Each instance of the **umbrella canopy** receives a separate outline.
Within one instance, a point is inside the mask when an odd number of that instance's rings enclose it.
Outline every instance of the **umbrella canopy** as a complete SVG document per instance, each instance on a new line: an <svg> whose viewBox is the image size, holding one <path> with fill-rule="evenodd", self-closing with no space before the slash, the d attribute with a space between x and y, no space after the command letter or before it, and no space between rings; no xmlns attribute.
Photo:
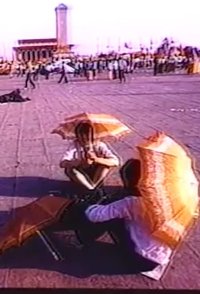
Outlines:
<svg viewBox="0 0 200 294"><path fill-rule="evenodd" d="M175 247L184 236L192 220L198 213L198 205L199 201L198 192L198 188L199 184L192 167L192 160L185 149L171 138L163 133L157 133L151 137L144 143L138 146L141 162L141 169L142 175L138 185L142 195L141 199L142 211L142 219L149 227L153 236L171 247Z"/></svg>
<svg viewBox="0 0 200 294"><path fill-rule="evenodd" d="M0 235L0 252L2 253L7 249L14 246L19 246L27 239L31 236L35 234L40 230L52 224L57 222L66 208L73 202L68 199L59 197L45 196L25 206L17 208L14 215L3 228Z"/></svg>
<svg viewBox="0 0 200 294"><path fill-rule="evenodd" d="M98 139L108 137L116 137L131 132L131 129L116 118L111 115L105 114L95 114L83 113L64 119L66 120L62 123L55 129L51 132L61 135L63 139L73 139L75 136L74 130L77 124L81 122L87 122L91 123L94 129L95 139Z"/></svg>

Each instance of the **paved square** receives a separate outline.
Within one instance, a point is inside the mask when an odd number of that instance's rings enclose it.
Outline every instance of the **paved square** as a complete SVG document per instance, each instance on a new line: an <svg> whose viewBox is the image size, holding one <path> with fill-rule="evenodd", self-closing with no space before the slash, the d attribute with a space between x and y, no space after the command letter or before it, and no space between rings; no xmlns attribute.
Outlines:
<svg viewBox="0 0 200 294"><path fill-rule="evenodd" d="M36 90L29 90L22 92L31 98L31 102L3 104L0 105L0 130L1 142L0 157L1 161L0 180L0 218L1 224L7 219L9 210L28 203L52 190L58 190L66 179L57 165L67 143L58 136L50 134L51 130L65 117L82 112L107 113L112 114L136 129L138 133L133 133L112 145L125 161L135 155L135 145L141 141L143 137L152 134L155 129L163 130L170 135L188 146L191 152L196 159L196 170L200 170L200 137L199 133L200 115L200 76L174 75L153 77L132 75L126 84L120 84L116 81L101 80L88 82L84 81L72 81L67 85L58 85L55 78L40 81ZM5 253L0 259L0 287L21 287L92 288L153 288L200 289L200 225L197 224L181 246L162 281L156 282L141 276L126 273L118 263L118 257L112 244L99 243L94 250L84 255L79 251L66 245L69 235L56 236L66 254L66 259L62 262L55 262L44 246L36 237L28 241L20 248L15 248ZM24 83L23 79L0 77L0 95L18 87L23 89ZM121 181L117 171L106 183L111 186L121 186Z"/></svg>

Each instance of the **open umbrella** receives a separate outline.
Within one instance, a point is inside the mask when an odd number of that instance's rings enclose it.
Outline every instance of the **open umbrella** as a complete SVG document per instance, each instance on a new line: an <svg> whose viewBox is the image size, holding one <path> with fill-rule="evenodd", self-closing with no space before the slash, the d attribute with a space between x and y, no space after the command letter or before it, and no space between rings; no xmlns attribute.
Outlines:
<svg viewBox="0 0 200 294"><path fill-rule="evenodd" d="M199 184L192 167L192 160L187 150L164 133L157 133L149 138L147 141L137 147L139 151L141 162L141 169L142 175L139 184L139 188L142 195L141 199L142 213L141 218L148 226L151 231L152 235L172 248L175 248L183 238L194 217L198 215L198 205L199 201L198 192L198 188Z"/></svg>
<svg viewBox="0 0 200 294"><path fill-rule="evenodd" d="M83 113L64 119L66 120L62 123L55 129L51 132L61 135L63 139L73 139L75 136L74 130L77 124L81 122L87 122L91 123L94 129L95 138L97 139L101 138L110 137L116 137L131 132L131 129L116 118L111 115L105 114L95 114Z"/></svg>
<svg viewBox="0 0 200 294"><path fill-rule="evenodd" d="M45 196L25 206L16 209L14 215L5 225L2 230L0 234L0 251L2 254L5 250L15 246L19 246L30 237L36 234L41 238L44 243L51 252L56 259L58 260L55 248L48 238L45 233L41 231L41 230L54 223L58 222L65 209L69 207L74 201L68 199L59 197Z"/></svg>

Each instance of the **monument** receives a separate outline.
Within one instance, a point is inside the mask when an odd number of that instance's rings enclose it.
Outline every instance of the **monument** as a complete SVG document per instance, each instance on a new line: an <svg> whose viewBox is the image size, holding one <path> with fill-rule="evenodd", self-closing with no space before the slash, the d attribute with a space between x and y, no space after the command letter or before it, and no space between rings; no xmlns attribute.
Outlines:
<svg viewBox="0 0 200 294"><path fill-rule="evenodd" d="M56 20L56 38L40 39L34 39L18 40L18 46L13 47L15 54L15 60L23 61L25 62L30 61L34 62L43 61L49 60L53 58L63 58L68 56L71 52L73 45L68 44L67 27L67 13L68 7L64 4L60 4L55 8Z"/></svg>
<svg viewBox="0 0 200 294"><path fill-rule="evenodd" d="M57 51L61 53L66 53L68 48L67 47L67 9L68 9L66 5L62 4L59 5L59 6L55 8L56 16L56 29L57 47Z"/></svg>

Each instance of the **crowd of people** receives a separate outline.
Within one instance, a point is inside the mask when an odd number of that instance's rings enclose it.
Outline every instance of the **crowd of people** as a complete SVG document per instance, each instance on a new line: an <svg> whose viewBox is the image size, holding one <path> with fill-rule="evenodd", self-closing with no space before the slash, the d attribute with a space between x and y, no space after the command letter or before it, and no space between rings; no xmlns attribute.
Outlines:
<svg viewBox="0 0 200 294"><path fill-rule="evenodd" d="M49 60L34 62L20 62L14 61L10 62L6 61L0 63L0 74L9 74L11 78L12 76L22 77L26 76L25 84L25 88L27 88L29 83L35 89L35 85L34 81L37 81L40 75L44 75L47 80L53 74L62 74L58 82L63 82L68 83L68 77L69 73L76 77L83 77L89 80L96 79L103 74L108 76L106 77L111 80L119 79L120 82L126 82L126 74L143 71L151 72L152 71L154 75L165 73L175 72L177 70L183 70L188 71L189 66L198 60L199 61L200 57L182 53L180 52L164 54L163 52L157 52L156 54L139 52L132 54L118 54L114 53L108 54L102 54L98 56L75 56L65 59L64 58L60 60L53 58Z"/></svg>

